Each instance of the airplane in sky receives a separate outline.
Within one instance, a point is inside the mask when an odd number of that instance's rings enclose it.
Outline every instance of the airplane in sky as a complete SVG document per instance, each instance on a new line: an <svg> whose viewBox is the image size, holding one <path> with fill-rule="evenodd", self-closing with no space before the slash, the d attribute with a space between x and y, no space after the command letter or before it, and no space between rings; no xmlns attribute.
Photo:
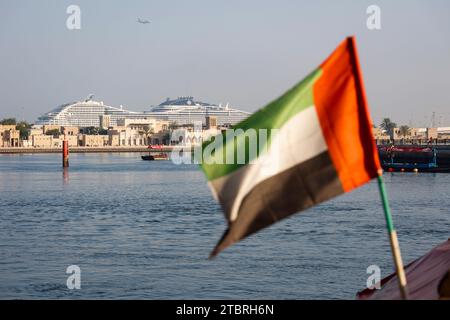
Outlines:
<svg viewBox="0 0 450 320"><path fill-rule="evenodd" d="M147 24L151 22L148 20L143 20L139 18L138 17L137 22L143 24Z"/></svg>

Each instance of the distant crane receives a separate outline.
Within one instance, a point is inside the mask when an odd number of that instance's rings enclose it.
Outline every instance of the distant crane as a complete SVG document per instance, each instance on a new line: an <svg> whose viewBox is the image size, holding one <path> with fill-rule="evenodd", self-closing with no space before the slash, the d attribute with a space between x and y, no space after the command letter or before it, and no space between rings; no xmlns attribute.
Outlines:
<svg viewBox="0 0 450 320"><path fill-rule="evenodd" d="M148 24L151 22L148 20L143 20L139 18L137 20L138 23L144 24Z"/></svg>

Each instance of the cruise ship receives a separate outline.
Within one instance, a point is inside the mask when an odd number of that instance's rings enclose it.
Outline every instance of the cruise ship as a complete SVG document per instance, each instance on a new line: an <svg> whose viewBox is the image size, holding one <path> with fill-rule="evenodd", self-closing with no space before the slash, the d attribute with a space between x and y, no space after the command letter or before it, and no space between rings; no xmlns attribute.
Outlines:
<svg viewBox="0 0 450 320"><path fill-rule="evenodd" d="M117 125L117 120L125 118L142 118L144 113L135 112L124 109L122 106L118 107L114 107L106 105L101 101L92 101L93 95L90 95L86 100L73 102L64 104L57 107L51 111L39 117L35 124L38 125L54 125L67 126L90 127L100 127L100 116L109 115L110 117L110 125L113 126Z"/></svg>
<svg viewBox="0 0 450 320"><path fill-rule="evenodd" d="M186 96L171 100L169 97L163 102L157 106L151 107L149 111L145 114L149 114L153 117L165 119L178 124L190 124L196 122L200 122L205 123L205 116L213 116L217 118L217 125L233 125L247 118L251 113L232 108L227 103L225 106L197 101L191 96Z"/></svg>
<svg viewBox="0 0 450 320"><path fill-rule="evenodd" d="M96 127L100 127L100 116L109 115L110 121L110 126L116 126L119 119L130 118L136 119L155 118L168 121L179 124L191 124L200 121L205 124L205 116L213 116L217 118L217 125L233 125L248 117L251 113L232 108L227 104L226 106L218 105L197 101L192 97L182 97L172 100L168 98L162 103L156 106L150 107L148 111L136 112L125 109L121 106L117 107L110 106L105 104L101 101L94 101L92 94L86 99L61 105L49 112L39 117L35 124L38 125L59 125L63 126Z"/></svg>

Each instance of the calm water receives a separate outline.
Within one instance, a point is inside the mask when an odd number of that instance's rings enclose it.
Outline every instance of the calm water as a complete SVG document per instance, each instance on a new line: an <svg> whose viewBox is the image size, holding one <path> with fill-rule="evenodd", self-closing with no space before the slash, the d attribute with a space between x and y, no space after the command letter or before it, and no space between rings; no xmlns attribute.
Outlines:
<svg viewBox="0 0 450 320"><path fill-rule="evenodd" d="M71 154L71 169L64 175L60 155L0 155L0 298L52 298L201 299L206 298L273 299L353 299L356 292L366 286L366 267L373 264L380 265L384 277L392 271L393 266L376 184L371 183L353 192L277 224L225 251L216 260L208 261L207 256L226 227L219 207L211 196L203 175L195 166L177 166L169 162L143 162L136 153L117 154ZM450 175L432 174L394 174L385 177L405 262L419 257L450 236ZM68 290L66 286L66 267L74 264L81 267L81 290Z"/></svg>

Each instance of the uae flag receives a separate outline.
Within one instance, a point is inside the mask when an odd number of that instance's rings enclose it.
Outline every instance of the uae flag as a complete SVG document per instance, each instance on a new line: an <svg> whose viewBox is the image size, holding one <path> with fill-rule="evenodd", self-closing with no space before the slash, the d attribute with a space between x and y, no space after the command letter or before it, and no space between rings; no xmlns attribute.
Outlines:
<svg viewBox="0 0 450 320"><path fill-rule="evenodd" d="M228 223L228 228L212 253L212 258L225 248L259 230L293 214L350 191L376 177L381 169L375 143L372 134L372 124L366 100L354 37L345 40L317 69L283 95L232 128L235 135L225 132L202 144L203 157L201 166L214 195L221 205ZM256 129L258 145L257 152L252 152L252 134ZM239 157L239 147L245 148L245 157Z"/></svg>

